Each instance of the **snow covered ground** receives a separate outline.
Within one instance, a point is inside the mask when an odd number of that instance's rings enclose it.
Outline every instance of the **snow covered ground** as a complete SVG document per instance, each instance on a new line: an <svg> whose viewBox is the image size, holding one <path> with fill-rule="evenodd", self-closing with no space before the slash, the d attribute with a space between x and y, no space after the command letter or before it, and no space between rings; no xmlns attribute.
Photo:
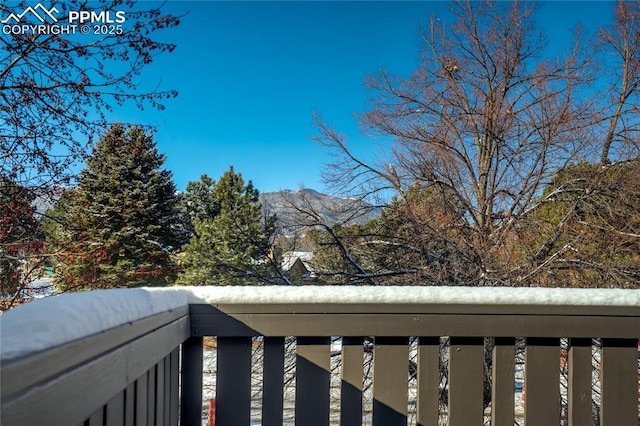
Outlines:
<svg viewBox="0 0 640 426"><path fill-rule="evenodd" d="M32 298L39 299L45 297L53 296L55 293L55 289L53 279L49 278L40 278L35 280L34 280L29 283L29 288L23 289L20 296L26 298Z"/></svg>

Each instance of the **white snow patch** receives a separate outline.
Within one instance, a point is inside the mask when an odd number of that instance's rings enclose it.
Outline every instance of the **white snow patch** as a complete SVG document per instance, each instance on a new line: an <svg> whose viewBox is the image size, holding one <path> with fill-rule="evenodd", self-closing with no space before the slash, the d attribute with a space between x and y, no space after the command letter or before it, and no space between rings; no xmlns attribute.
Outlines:
<svg viewBox="0 0 640 426"><path fill-rule="evenodd" d="M0 316L0 359L5 360L16 358L26 353L34 353L82 338L123 324L186 305L188 298L186 292L173 288L149 288L102 290L89 292L71 293L39 299L8 311Z"/></svg>
<svg viewBox="0 0 640 426"><path fill-rule="evenodd" d="M297 259L300 259L308 270L310 269L308 262L311 262L315 257L312 252L298 251L290 251L283 254L282 267L282 271L288 271L292 268L295 263Z"/></svg>
<svg viewBox="0 0 640 426"><path fill-rule="evenodd" d="M565 306L640 306L640 291L624 289L578 289L556 288L494 287L438 287L416 286L378 287L348 286L266 286L262 287L248 286L226 287L183 287L190 294L189 303L226 304L301 304L324 303L347 304L373 303L386 304L468 304L491 305L538 305Z"/></svg>
<svg viewBox="0 0 640 426"><path fill-rule="evenodd" d="M0 315L0 359L5 360L13 359L28 353L34 353L80 339L149 316L184 306L188 303L223 304L390 304L453 304L583 306L625 306L640 307L640 291L619 289L559 289L547 288L463 287L373 287L351 286L221 286L206 287L176 287L103 290L88 292L63 294L33 301Z"/></svg>

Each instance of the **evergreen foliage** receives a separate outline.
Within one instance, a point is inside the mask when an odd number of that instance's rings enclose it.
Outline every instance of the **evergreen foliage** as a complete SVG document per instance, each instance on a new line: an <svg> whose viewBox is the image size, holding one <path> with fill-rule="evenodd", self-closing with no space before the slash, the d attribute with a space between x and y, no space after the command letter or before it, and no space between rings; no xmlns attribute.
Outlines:
<svg viewBox="0 0 640 426"><path fill-rule="evenodd" d="M188 182L185 192L181 194L179 206L183 220L187 240L191 239L195 234L194 223L196 219L201 220L217 217L220 212L220 206L215 194L215 180L203 173L199 181L192 181Z"/></svg>
<svg viewBox="0 0 640 426"><path fill-rule="evenodd" d="M191 216L194 235L184 249L182 263L184 270L179 280L180 284L199 285L244 285L272 281L268 276L273 264L270 248L270 243L274 230L275 216L263 222L258 190L254 188L252 182L245 183L240 173L235 173L232 166L217 182L204 174L199 182L190 182L183 197L183 208Z"/></svg>
<svg viewBox="0 0 640 426"><path fill-rule="evenodd" d="M177 269L170 252L180 245L179 221L176 190L169 171L161 169L165 159L164 155L158 153L152 137L139 127L126 128L115 124L96 144L77 180L77 187L60 200L58 211L51 216L59 219L58 225L51 226L48 232L50 241L58 246L57 259L57 284L64 290L70 290L157 285L167 285L173 281Z"/></svg>
<svg viewBox="0 0 640 426"><path fill-rule="evenodd" d="M601 286L604 282L607 286L637 288L640 277L640 159L602 166L586 163L577 164L559 172L541 196L541 206L530 215L516 242L521 249L523 256L536 260L554 258L553 267L548 268L540 279L543 284L588 287Z"/></svg>

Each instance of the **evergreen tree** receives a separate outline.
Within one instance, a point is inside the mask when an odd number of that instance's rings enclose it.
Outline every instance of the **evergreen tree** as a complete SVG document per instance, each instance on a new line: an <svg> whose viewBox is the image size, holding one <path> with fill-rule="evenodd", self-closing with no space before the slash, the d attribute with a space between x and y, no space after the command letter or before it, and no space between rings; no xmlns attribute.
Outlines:
<svg viewBox="0 0 640 426"><path fill-rule="evenodd" d="M188 182L185 192L181 194L179 206L183 220L184 231L187 240L191 239L195 234L194 223L196 219L202 220L217 217L221 209L215 193L215 180L203 173L199 181L192 181Z"/></svg>
<svg viewBox="0 0 640 426"><path fill-rule="evenodd" d="M640 288L640 159L606 165L583 163L573 165L559 172L545 189L540 200L540 207L532 212L524 223L514 244L519 248L522 259L548 259L549 267L535 275L538 282L545 285L588 287L607 287Z"/></svg>
<svg viewBox="0 0 640 426"><path fill-rule="evenodd" d="M184 271L178 282L193 285L205 285L253 284L272 281L268 278L268 271L272 264L270 257L270 238L273 233L275 217L270 218L263 223L258 191L253 187L252 181L245 184L241 174L235 173L232 166L217 183L204 174L199 182L191 182L183 198L188 206L187 211L191 213L194 235L185 247L183 261Z"/></svg>
<svg viewBox="0 0 640 426"><path fill-rule="evenodd" d="M176 268L170 253L180 244L176 189L170 172L161 169L166 156L158 153L153 138L138 127L127 129L120 125L114 125L96 144L77 180L78 186L64 198L65 207L62 221L65 235L57 235L52 239L63 243L58 254L58 284L64 289L84 289L154 285L166 285L173 280Z"/></svg>

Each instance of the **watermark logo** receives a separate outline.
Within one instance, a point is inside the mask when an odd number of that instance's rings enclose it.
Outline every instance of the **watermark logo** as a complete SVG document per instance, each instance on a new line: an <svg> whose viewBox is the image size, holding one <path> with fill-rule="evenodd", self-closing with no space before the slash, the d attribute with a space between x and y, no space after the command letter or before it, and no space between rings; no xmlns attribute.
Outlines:
<svg viewBox="0 0 640 426"><path fill-rule="evenodd" d="M41 35L80 34L113 35L122 34L124 30L122 24L126 23L126 12L118 10L69 10L65 16L60 16L59 10L54 6L48 8L39 3L34 6L29 6L18 13L14 11L0 21L2 25L2 33L6 35Z"/></svg>
<svg viewBox="0 0 640 426"><path fill-rule="evenodd" d="M12 21L16 23L20 23L25 15L29 14L33 16L42 23L46 23L48 17L50 22L55 23L57 22L57 17L52 13L58 14L59 12L55 6L50 9L48 9L39 2L37 5L33 7L29 6L21 13L17 15L15 13L11 13L8 17L1 22L4 24L10 23Z"/></svg>
<svg viewBox="0 0 640 426"><path fill-rule="evenodd" d="M124 11L114 11L116 12L108 11L70 11L68 15L68 20L70 24L78 23L83 24L87 23L96 24L123 24L126 20L126 16Z"/></svg>

